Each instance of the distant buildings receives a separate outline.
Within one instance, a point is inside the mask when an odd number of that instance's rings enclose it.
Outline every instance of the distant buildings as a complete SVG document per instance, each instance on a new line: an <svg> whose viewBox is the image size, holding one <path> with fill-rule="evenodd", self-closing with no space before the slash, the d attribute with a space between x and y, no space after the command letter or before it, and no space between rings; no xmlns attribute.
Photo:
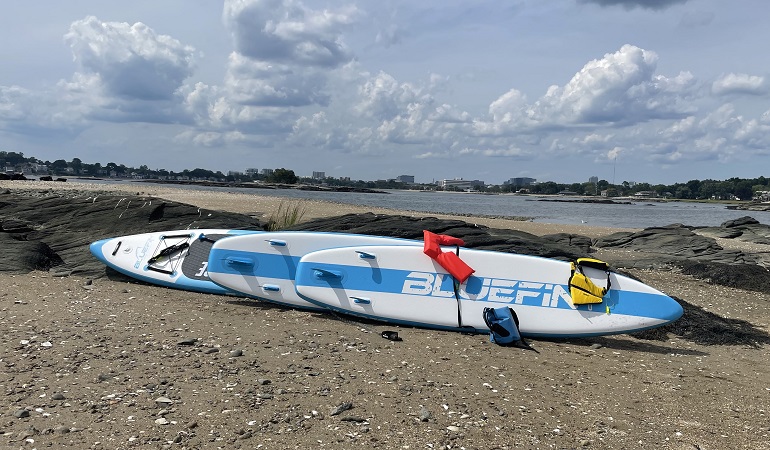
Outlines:
<svg viewBox="0 0 770 450"><path fill-rule="evenodd" d="M321 180L325 178L326 178L325 172L321 171L313 171L312 174L312 179Z"/></svg>
<svg viewBox="0 0 770 450"><path fill-rule="evenodd" d="M436 184L440 187L446 190L464 190L462 191L484 188L485 184L483 181L477 180L464 180L461 178L459 179L447 179L441 180Z"/></svg>
<svg viewBox="0 0 770 450"><path fill-rule="evenodd" d="M411 175L401 175L396 178L396 181L403 183L410 184L414 184L415 182L415 177Z"/></svg>
<svg viewBox="0 0 770 450"><path fill-rule="evenodd" d="M510 185L516 187L521 187L530 186L536 183L538 181L534 178L522 177L515 178L511 178L503 183L505 185Z"/></svg>

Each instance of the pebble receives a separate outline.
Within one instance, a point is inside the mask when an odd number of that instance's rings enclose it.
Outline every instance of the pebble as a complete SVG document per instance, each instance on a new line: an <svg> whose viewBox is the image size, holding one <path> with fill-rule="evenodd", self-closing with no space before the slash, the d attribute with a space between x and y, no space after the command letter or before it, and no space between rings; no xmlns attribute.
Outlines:
<svg viewBox="0 0 770 450"><path fill-rule="evenodd" d="M177 341L177 345L184 346L190 346L195 345L196 341L197 343L197 338L189 338L187 339L182 340L178 342Z"/></svg>
<svg viewBox="0 0 770 450"><path fill-rule="evenodd" d="M333 408L332 412L329 414L333 416L338 415L345 411L349 410L353 408L353 404L350 402L346 402L341 404L334 409Z"/></svg>
<svg viewBox="0 0 770 450"><path fill-rule="evenodd" d="M174 401L166 397L159 397L155 399L155 403L156 403L160 405L166 405L174 403L172 402Z"/></svg>
<svg viewBox="0 0 770 450"><path fill-rule="evenodd" d="M155 423L159 425L165 425L169 423L169 422L166 418L162 417L155 420Z"/></svg>
<svg viewBox="0 0 770 450"><path fill-rule="evenodd" d="M420 421L424 422L428 422L431 418L432 416L431 412L424 407L422 407L420 411L419 417Z"/></svg>
<svg viewBox="0 0 770 450"><path fill-rule="evenodd" d="M28 410L24 409L19 409L14 412L14 417L19 418L25 418L30 416L30 412Z"/></svg>
<svg viewBox="0 0 770 450"><path fill-rule="evenodd" d="M67 398L61 393L53 393L51 397L52 400L64 400Z"/></svg>
<svg viewBox="0 0 770 450"><path fill-rule="evenodd" d="M451 425L447 427L447 430L454 432L459 432L461 430L460 428L456 426Z"/></svg>
<svg viewBox="0 0 770 450"><path fill-rule="evenodd" d="M236 350L232 350L229 354L230 357L238 357L243 356L243 351L239 349L234 349Z"/></svg>

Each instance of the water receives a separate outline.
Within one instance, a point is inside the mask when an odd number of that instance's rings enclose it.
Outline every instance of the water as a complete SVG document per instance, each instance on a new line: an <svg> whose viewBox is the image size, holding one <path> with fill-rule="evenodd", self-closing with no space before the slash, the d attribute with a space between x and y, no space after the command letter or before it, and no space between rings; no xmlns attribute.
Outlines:
<svg viewBox="0 0 770 450"><path fill-rule="evenodd" d="M566 200L568 198L509 195L491 195L464 193L410 191L389 191L385 194L306 191L290 189L264 189L170 185L176 188L240 193L296 199L322 200L361 206L378 207L434 213L511 217L527 217L538 223L579 224L618 228L644 228L679 223L692 226L718 226L726 221L749 215L764 224L770 224L770 211L744 211L727 209L727 205L718 203L664 202L635 201L628 204L612 204L544 201L542 200Z"/></svg>
<svg viewBox="0 0 770 450"><path fill-rule="evenodd" d="M542 201L543 198L527 196L497 195L404 191L393 191L388 194L331 193L293 191L289 194L278 191L270 194L285 197L321 199L350 204L437 213L516 217L529 217L540 223L582 224L620 228L644 228L679 223L696 226L717 226L726 221L749 215L763 223L770 223L770 213L729 210L726 204L678 202L632 202L628 204L610 204Z"/></svg>

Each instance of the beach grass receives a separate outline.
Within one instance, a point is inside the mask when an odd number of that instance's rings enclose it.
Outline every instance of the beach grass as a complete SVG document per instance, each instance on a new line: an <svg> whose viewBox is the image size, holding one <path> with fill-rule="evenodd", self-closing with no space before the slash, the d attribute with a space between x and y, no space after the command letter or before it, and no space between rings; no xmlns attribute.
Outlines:
<svg viewBox="0 0 770 450"><path fill-rule="evenodd" d="M276 231L284 229L293 225L301 221L307 212L308 206L302 201L281 201L276 210L269 216L266 227L268 231Z"/></svg>

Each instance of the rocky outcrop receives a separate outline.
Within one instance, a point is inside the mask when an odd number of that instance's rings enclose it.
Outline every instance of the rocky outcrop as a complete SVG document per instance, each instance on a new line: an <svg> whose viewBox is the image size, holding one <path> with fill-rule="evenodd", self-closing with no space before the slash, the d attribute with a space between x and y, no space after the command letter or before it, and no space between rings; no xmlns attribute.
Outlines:
<svg viewBox="0 0 770 450"><path fill-rule="evenodd" d="M664 263L677 263L683 261L695 261L726 264L758 264L761 260L759 256L741 251L724 249L713 238L695 232L695 228L679 224L674 224L664 227L651 227L638 232L619 232L594 240L593 245L598 248L609 248L629 250L642 253L648 257L653 257ZM734 233L725 232L719 237L725 237Z"/></svg>
<svg viewBox="0 0 770 450"><path fill-rule="evenodd" d="M755 218L745 216L740 218L724 222L718 227L704 227L696 229L696 233L706 236L718 238L736 239L745 242L766 245L770 245L770 226L759 223Z"/></svg>

